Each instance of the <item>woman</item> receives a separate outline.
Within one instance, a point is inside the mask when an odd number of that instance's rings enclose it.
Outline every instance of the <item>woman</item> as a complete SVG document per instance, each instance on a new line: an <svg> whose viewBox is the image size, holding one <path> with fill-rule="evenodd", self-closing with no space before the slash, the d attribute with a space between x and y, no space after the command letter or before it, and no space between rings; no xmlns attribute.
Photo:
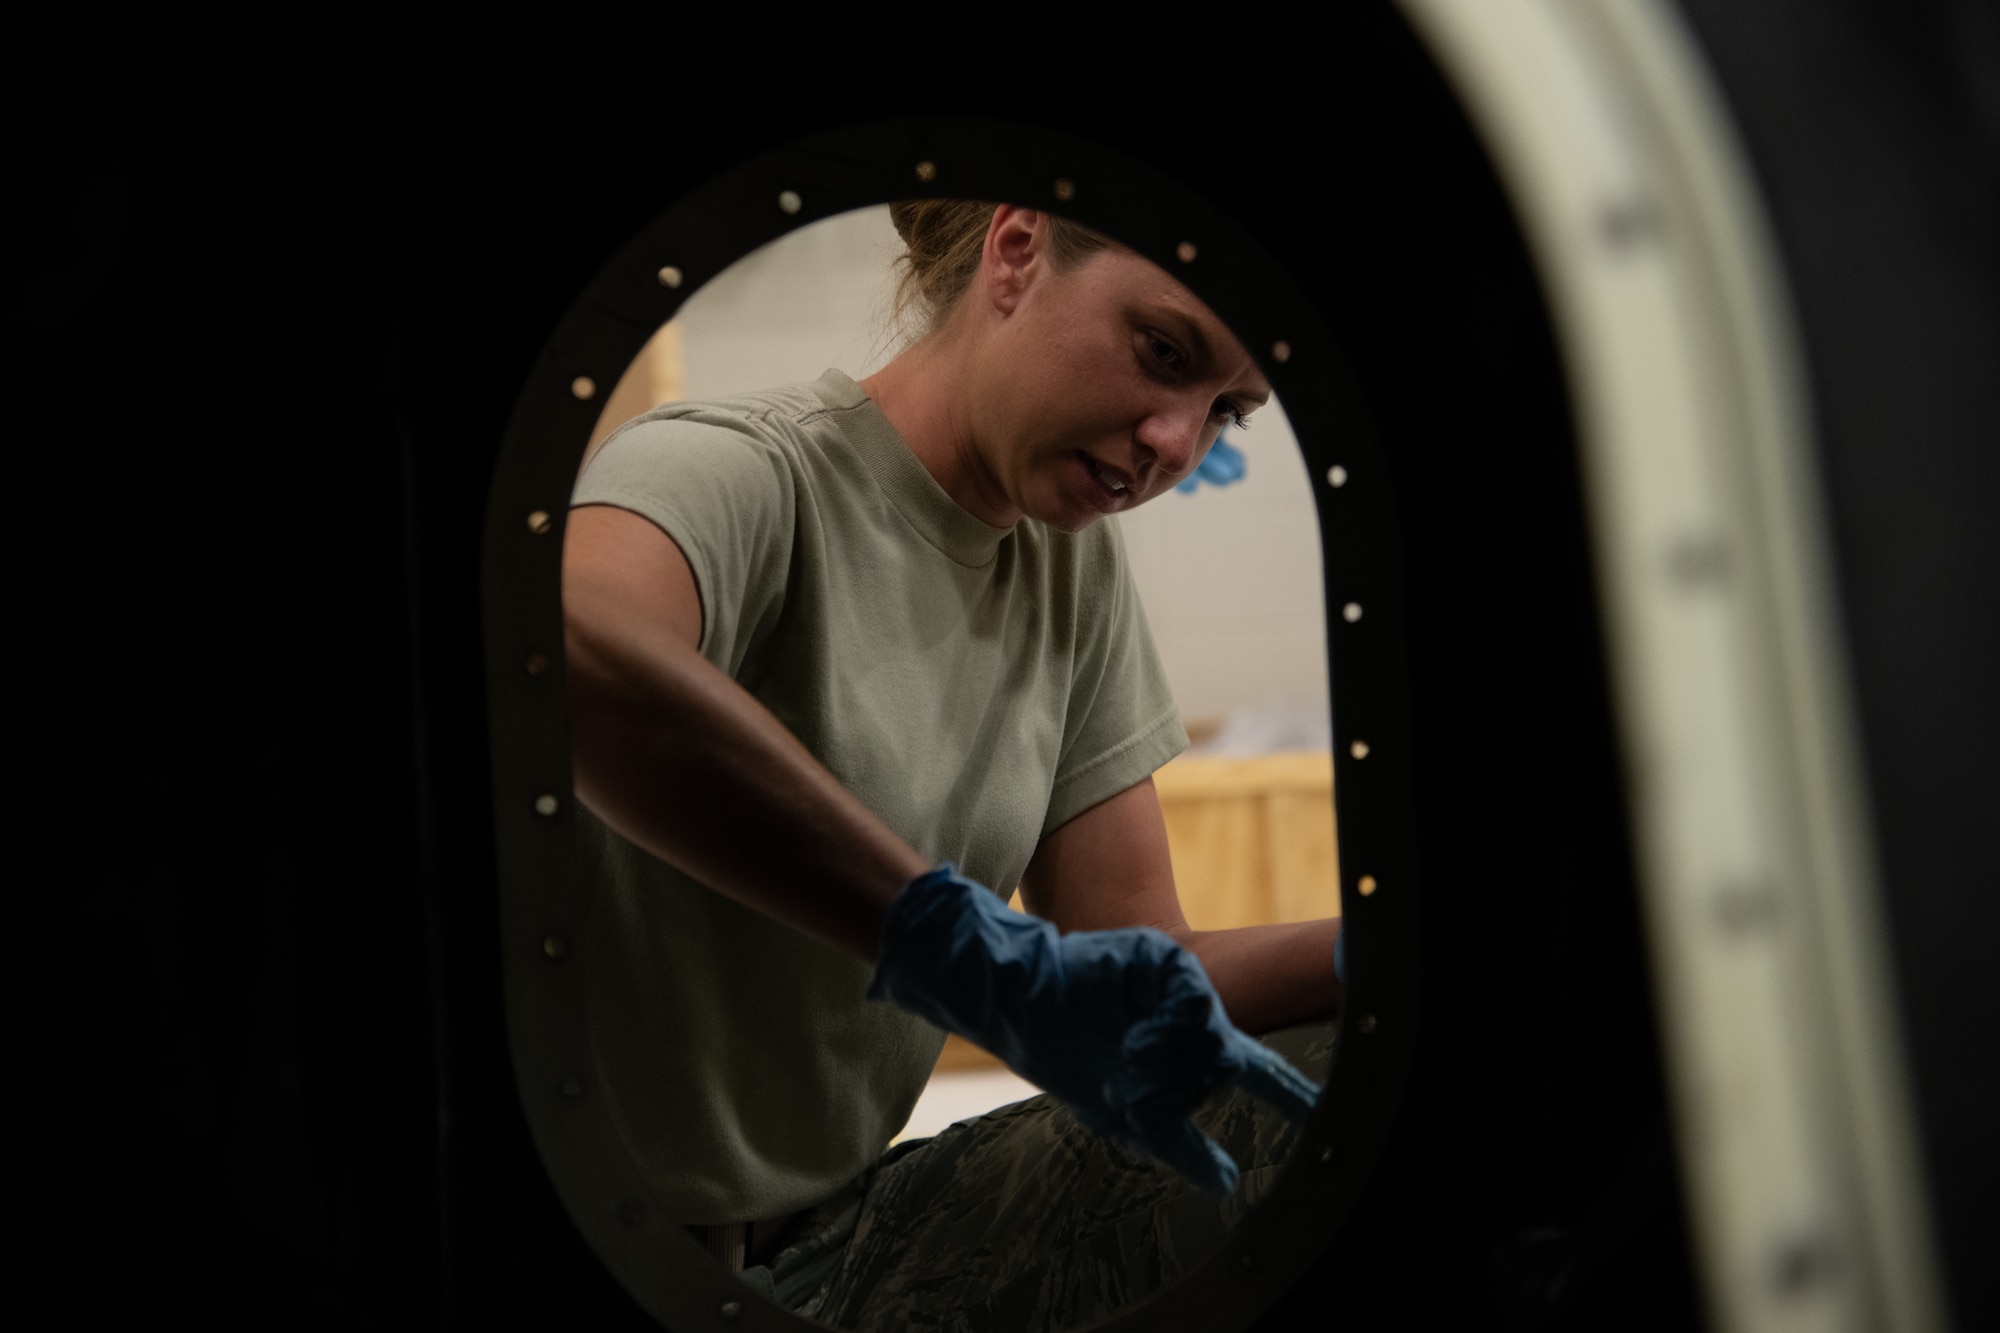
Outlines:
<svg viewBox="0 0 2000 1333"><path fill-rule="evenodd" d="M961 1317L969 1295L943 1294L923 1265L958 1267L924 1210L1010 1152L1068 1164L1013 1201L1042 1224L987 1276L1050 1318L1084 1316L1079 1294L1048 1304L1051 1219L1121 1205L1222 1215L1168 1172L1105 1147L1045 1100L882 1159L936 1060L942 1025L969 1035L1063 1098L1082 1121L1140 1145L1213 1193L1234 1185L1235 1165L1186 1123L1204 1094L1233 1078L1296 1115L1310 1089L1231 1026L1258 1032L1335 1010L1337 921L1195 933L1180 914L1152 772L1186 745L1108 516L1156 497L1192 473L1226 422L1241 422L1271 393L1256 364L1209 309L1157 266L1072 223L1019 207L937 201L896 206L907 284L931 313L924 335L864 383L839 375L718 404L677 404L639 418L610 439L581 476L566 537L564 585L578 791L598 885L590 942L593 1028L602 1082L627 1143L672 1207L728 1245L749 1225L750 1258L783 1301L846 1326ZM1278 1160L1277 1119L1244 1114L1254 1152ZM1028 911L1064 934L1000 906L1017 882ZM1026 1235L993 1199L993 1234ZM952 1311L913 1307L919 1289Z"/></svg>

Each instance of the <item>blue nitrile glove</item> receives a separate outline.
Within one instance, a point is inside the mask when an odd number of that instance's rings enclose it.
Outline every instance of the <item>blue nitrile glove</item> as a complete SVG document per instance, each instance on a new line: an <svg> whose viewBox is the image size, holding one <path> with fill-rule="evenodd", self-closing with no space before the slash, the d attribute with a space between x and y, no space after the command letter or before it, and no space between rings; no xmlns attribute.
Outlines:
<svg viewBox="0 0 2000 1333"><path fill-rule="evenodd" d="M1204 481L1219 487L1242 479L1248 469L1244 454L1219 435L1203 460L1191 474L1174 488L1181 493L1194 493Z"/></svg>
<svg viewBox="0 0 2000 1333"><path fill-rule="evenodd" d="M1319 1089L1277 1054L1232 1026L1198 960L1160 931L1148 927L1060 934L1052 924L1007 908L995 894L945 865L911 882L889 908L871 998L885 998L989 1050L1022 1076L1063 1100L1087 1127L1138 1147L1172 1166L1203 1189L1220 1197L1233 1191L1239 1172L1228 1154L1193 1125L1188 1116L1216 1089L1234 1081L1297 1121L1309 1114Z"/></svg>

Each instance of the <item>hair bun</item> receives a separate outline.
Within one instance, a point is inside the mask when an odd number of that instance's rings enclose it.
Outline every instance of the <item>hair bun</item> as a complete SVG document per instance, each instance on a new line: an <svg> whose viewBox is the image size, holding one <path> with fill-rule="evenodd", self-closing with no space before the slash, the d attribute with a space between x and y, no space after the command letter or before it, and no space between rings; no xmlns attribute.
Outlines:
<svg viewBox="0 0 2000 1333"><path fill-rule="evenodd" d="M920 311L922 334L936 330L967 289L978 270L996 204L974 200L926 199L901 201L890 204L890 219L906 248L895 264L898 274L893 309L893 320L900 325L913 310ZM1113 245L1107 238L1077 223L1048 214L1050 257L1058 266L1068 268L1093 251Z"/></svg>

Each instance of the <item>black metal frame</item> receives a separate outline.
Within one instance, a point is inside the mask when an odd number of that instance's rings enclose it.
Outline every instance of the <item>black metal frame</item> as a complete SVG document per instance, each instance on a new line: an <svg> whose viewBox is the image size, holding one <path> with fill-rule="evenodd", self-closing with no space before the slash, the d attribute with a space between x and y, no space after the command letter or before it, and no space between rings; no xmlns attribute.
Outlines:
<svg viewBox="0 0 2000 1333"><path fill-rule="evenodd" d="M1400 540L1390 472L1333 336L1294 283L1234 222L1173 179L1103 147L1048 131L987 120L877 122L815 137L744 163L676 202L604 266L567 313L539 356L510 421L490 493L485 537L484 608L508 1030L519 1091L544 1164L572 1218L602 1260L652 1316L673 1329L802 1327L710 1262L649 1193L593 1084L581 960L569 946L582 938L587 899L575 852L560 590L560 554L572 481L602 400L642 345L703 284L756 248L804 224L858 208L917 196L1003 199L1059 211L1120 240L1182 279L1241 337L1281 396L1315 482L1324 552L1343 910L1350 935L1347 1001L1330 1081L1293 1162L1271 1193L1166 1302L1148 1302L1112 1318L1104 1328L1247 1327L1334 1239L1388 1135L1414 1054L1419 998L1418 882ZM1338 613L1349 602L1364 608L1354 623ZM599 390L579 395L580 376Z"/></svg>

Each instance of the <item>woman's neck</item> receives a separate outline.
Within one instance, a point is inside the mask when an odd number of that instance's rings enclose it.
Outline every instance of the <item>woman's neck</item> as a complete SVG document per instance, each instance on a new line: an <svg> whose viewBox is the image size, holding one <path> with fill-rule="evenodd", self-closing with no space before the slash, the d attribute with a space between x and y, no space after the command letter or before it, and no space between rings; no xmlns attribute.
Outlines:
<svg viewBox="0 0 2000 1333"><path fill-rule="evenodd" d="M875 374L859 382L930 475L959 506L993 527L1010 528L1022 517L977 447L968 391L973 361L964 331L948 327L906 349Z"/></svg>

